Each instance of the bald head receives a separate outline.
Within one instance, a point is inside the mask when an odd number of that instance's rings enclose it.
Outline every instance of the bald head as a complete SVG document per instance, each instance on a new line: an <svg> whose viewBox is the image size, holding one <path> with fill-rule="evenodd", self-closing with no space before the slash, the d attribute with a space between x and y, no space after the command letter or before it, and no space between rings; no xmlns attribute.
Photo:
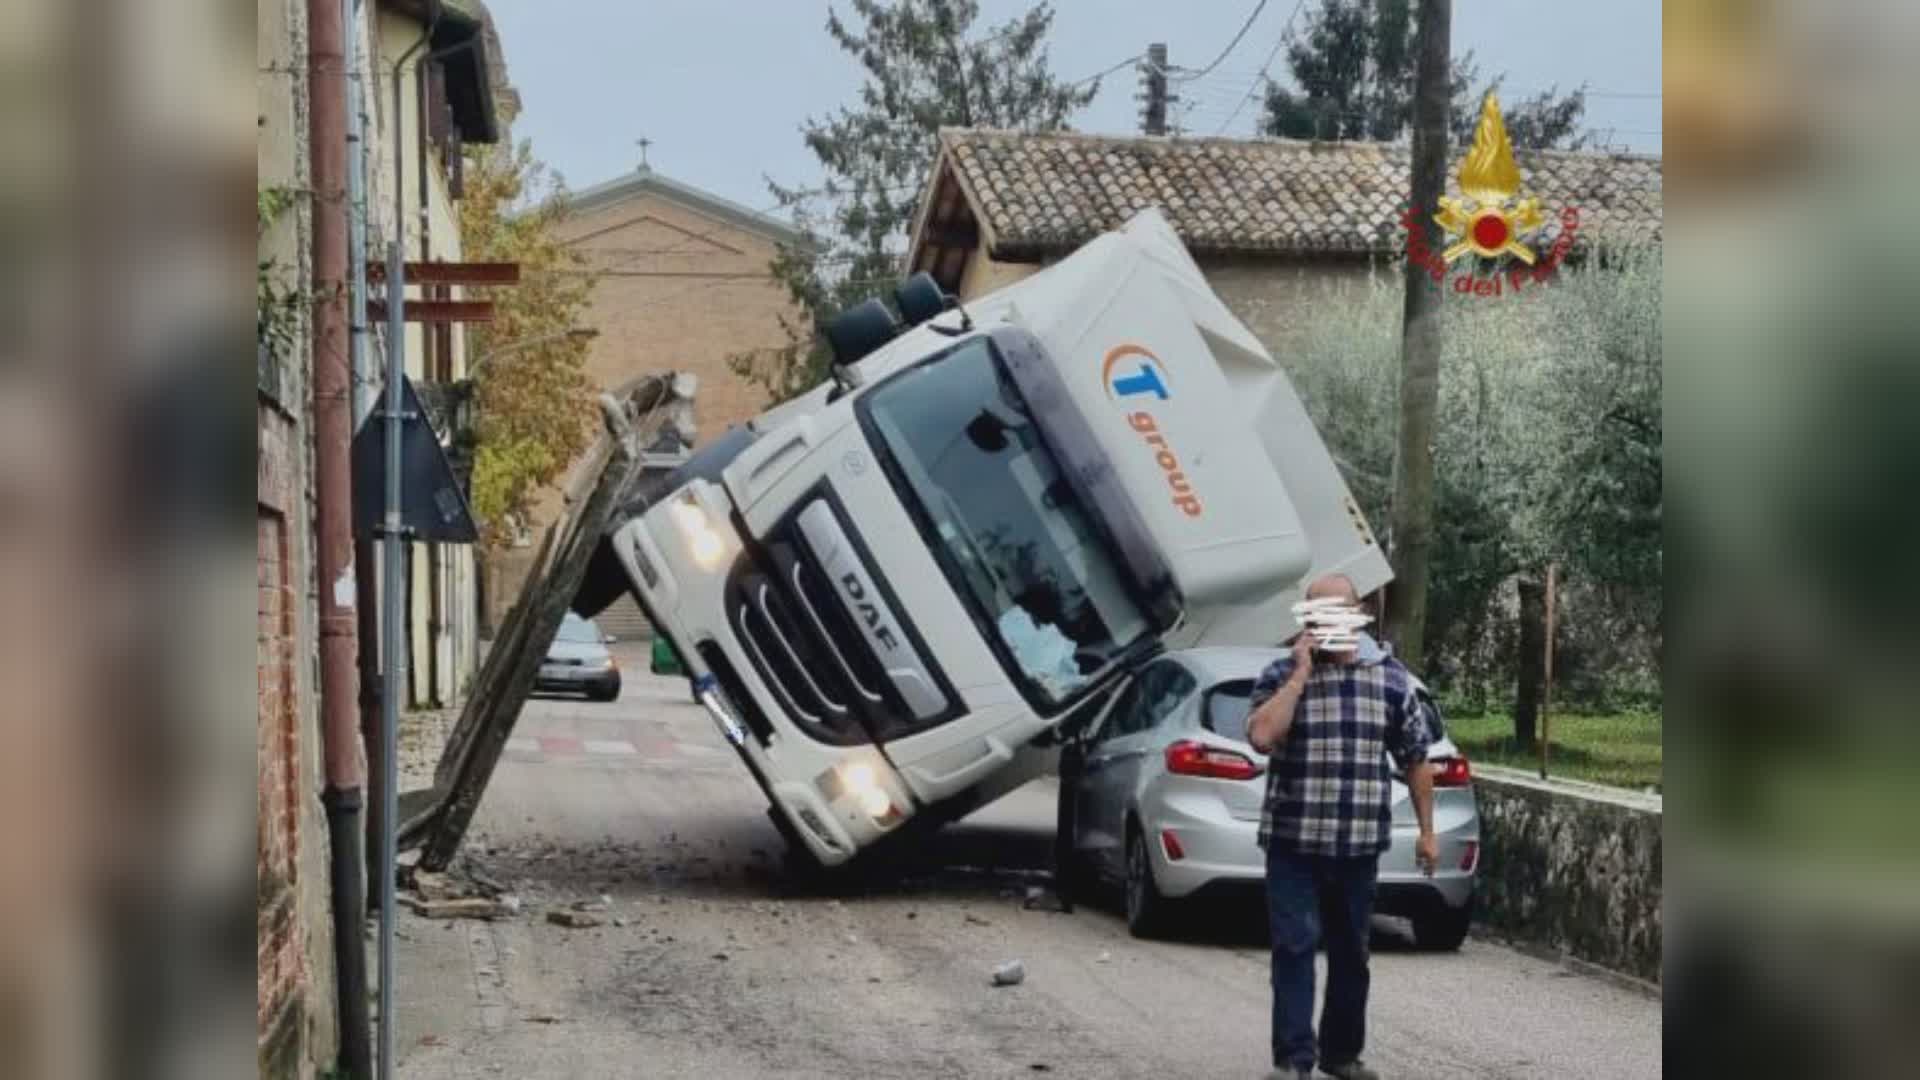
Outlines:
<svg viewBox="0 0 1920 1080"><path fill-rule="evenodd" d="M1359 600L1355 586L1351 579L1343 574L1335 573L1321 576L1310 583L1306 591L1305 598L1310 600L1328 598L1337 598L1351 604L1358 604Z"/></svg>

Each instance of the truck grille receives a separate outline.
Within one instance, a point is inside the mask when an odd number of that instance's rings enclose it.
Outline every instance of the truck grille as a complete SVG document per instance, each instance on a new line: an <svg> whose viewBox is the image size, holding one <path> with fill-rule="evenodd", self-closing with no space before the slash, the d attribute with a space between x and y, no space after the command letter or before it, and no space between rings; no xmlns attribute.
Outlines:
<svg viewBox="0 0 1920 1080"><path fill-rule="evenodd" d="M929 727L952 714L919 719L902 698L799 534L794 514L786 518L737 564L729 580L726 600L729 622L756 671L782 705L808 734L823 741L845 745L887 740Z"/></svg>
<svg viewBox="0 0 1920 1080"><path fill-rule="evenodd" d="M758 674L786 711L812 736L835 744L859 744L870 738L852 707L853 692L823 650L829 646L812 626L804 626L789 597L769 570L755 566L738 575L728 590L728 612L730 623Z"/></svg>

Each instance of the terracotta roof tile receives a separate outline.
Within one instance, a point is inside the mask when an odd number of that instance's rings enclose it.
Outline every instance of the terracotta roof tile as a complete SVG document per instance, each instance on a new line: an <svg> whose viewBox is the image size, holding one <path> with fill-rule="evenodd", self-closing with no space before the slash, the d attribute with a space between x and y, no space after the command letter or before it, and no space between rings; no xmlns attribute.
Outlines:
<svg viewBox="0 0 1920 1080"><path fill-rule="evenodd" d="M951 164L993 241L991 254L1000 258L1047 254L1075 247L1145 207L1159 205L1195 254L1395 253L1404 246L1399 215L1406 192L1409 151L1404 145L1277 140L1181 139L950 129L940 133L944 159ZM1662 230L1662 170L1658 158L1554 151L1517 152L1525 197L1538 197L1552 221L1567 206L1580 211L1579 244L1659 242ZM1449 161L1448 192L1457 196L1456 161ZM1550 240L1558 225L1543 230Z"/></svg>

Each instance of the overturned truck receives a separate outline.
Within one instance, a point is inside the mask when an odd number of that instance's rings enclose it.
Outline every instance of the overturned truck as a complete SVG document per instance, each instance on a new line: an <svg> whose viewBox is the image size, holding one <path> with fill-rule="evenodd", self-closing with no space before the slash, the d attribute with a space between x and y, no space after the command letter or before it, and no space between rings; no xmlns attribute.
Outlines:
<svg viewBox="0 0 1920 1080"><path fill-rule="evenodd" d="M948 820L1024 782L1048 764L1053 733L1085 714L1146 658L1170 646L1276 643L1288 630L1287 608L1311 573L1346 572L1364 594L1386 583L1390 573L1365 521L1275 359L1211 291L1166 220L1148 210L1046 270L961 306L920 275L895 292L900 317L873 300L825 328L836 357L833 381L709 442L670 473L635 473L611 504L573 605L587 616L629 591L673 648L697 695L769 800L771 816L794 850L828 866L841 863L911 826Z"/></svg>

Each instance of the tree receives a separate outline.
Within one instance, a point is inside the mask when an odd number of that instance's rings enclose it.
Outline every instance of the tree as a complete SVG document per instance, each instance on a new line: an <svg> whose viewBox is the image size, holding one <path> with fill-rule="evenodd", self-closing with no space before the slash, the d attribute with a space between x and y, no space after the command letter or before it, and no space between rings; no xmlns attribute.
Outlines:
<svg viewBox="0 0 1920 1080"><path fill-rule="evenodd" d="M1452 701L1483 705L1521 689L1522 636L1537 632L1541 597L1516 590L1535 590L1549 561L1561 567L1560 623L1555 646L1556 699L1602 705L1622 695L1657 694L1663 593L1661 264L1658 250L1605 253L1564 268L1554 284L1498 303L1445 305L1435 457L1434 523L1425 676ZM1287 364L1304 403L1369 520L1382 521L1390 508L1399 374L1400 283L1383 278L1330 293L1301 325ZM1537 655L1537 638L1523 648Z"/></svg>
<svg viewBox="0 0 1920 1080"><path fill-rule="evenodd" d="M980 10L976 0L852 0L853 26L830 8L826 29L837 46L860 63L866 75L857 104L802 125L803 139L827 175L823 188L812 190L768 182L781 207L793 210L807 243L780 251L770 268L801 310L800 318L781 320L789 342L780 349L732 357L733 369L766 387L776 402L795 396L825 380L830 357L812 331L827 317L870 297L887 298L899 275L907 225L936 155L938 130L950 126L1047 131L1064 129L1070 116L1092 99L1100 84L1068 85L1051 75L1045 41L1055 13L1044 2L982 37L969 37Z"/></svg>
<svg viewBox="0 0 1920 1080"><path fill-rule="evenodd" d="M1395 141L1406 134L1411 124L1414 95L1414 0L1324 0L1308 18L1304 32L1290 33L1286 51L1292 87L1276 82L1268 87L1261 131L1265 134L1301 139ZM1578 148L1590 138L1580 127L1586 105L1583 87L1563 95L1554 88L1507 107L1504 115L1510 139L1518 149ZM1456 144L1470 141L1479 101L1489 92L1499 91L1504 75L1475 91L1479 71L1470 52L1451 61L1451 135Z"/></svg>
<svg viewBox="0 0 1920 1080"><path fill-rule="evenodd" d="M587 445L592 404L584 368L587 342L570 333L586 310L594 282L581 255L561 243L556 229L566 212L564 187L532 157L531 144L523 140L514 148L468 147L464 163L465 195L459 207L463 256L471 261L507 261L520 265L519 284L487 290L494 305L494 320L469 330L469 364L478 364L473 387L474 406L472 504L484 548L498 548L512 539L515 523L526 519L535 492L552 481Z"/></svg>

